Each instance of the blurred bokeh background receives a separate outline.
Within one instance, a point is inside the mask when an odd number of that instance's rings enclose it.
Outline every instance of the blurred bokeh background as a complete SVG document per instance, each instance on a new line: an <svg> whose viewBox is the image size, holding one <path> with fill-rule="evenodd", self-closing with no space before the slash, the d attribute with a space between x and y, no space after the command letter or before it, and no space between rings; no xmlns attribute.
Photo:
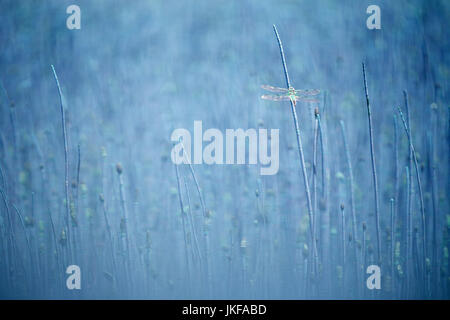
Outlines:
<svg viewBox="0 0 450 320"><path fill-rule="evenodd" d="M449 39L450 3L444 0L420 1L309 1L291 0L275 1L169 0L129 1L1 0L0 7L0 157L2 197L0 207L0 297L5 298L291 298L448 298L450 281L448 252L449 226ZM257 165L193 165L200 192L188 165L179 165L180 189L171 155L170 135L175 128L186 128L193 134L193 120L202 120L204 129L270 128L280 129L280 171L274 176L261 176ZM277 25L284 47L292 85L297 89L320 88L320 103L297 105L307 171L314 200L318 257L312 255L306 199L289 102L262 101L262 84L284 87L284 75L272 24ZM381 290L367 290L365 267L378 263L368 122L361 63L366 62L368 88L371 101L379 200L382 284ZM65 220L66 210L64 145L58 92L50 65L54 64L63 92L68 143L70 231ZM409 157L408 140L396 106L400 106L408 119L423 192L419 192L414 163ZM65 287L65 268L72 263L81 266L83 289L70 291ZM377 4L381 10L381 30L369 30L366 26L367 6ZM73 3L81 8L81 30L68 30L66 8ZM320 133L317 142L317 159L313 170L314 131L317 125L314 108L320 111ZM341 126L342 119L350 156L347 161ZM421 197L424 204L425 230L423 234ZM408 92L409 105L407 114L403 90ZM351 183L348 161L353 165ZM345 207L343 230L341 204ZM394 201L392 224L391 197Z"/></svg>

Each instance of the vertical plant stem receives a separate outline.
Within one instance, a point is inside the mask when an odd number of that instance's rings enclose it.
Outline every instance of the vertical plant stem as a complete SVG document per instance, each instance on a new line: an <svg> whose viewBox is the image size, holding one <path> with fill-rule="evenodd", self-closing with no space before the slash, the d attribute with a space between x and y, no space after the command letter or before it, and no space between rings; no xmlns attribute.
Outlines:
<svg viewBox="0 0 450 320"><path fill-rule="evenodd" d="M109 243L110 243L111 257L112 261L113 273L113 284L115 290L117 276L118 276L117 272L116 265L114 250L114 246L111 228L107 214L107 210L105 200L103 194L100 199L102 203L102 207L104 215L105 223L107 231Z"/></svg>
<svg viewBox="0 0 450 320"><path fill-rule="evenodd" d="M417 280L419 278L420 272L419 252L418 235L418 228L414 226L413 235L413 244L412 242L413 248L413 253L412 251L413 259L414 272L417 276ZM418 294L419 290L421 286L421 282L415 281L414 286L415 284L415 288L414 293L417 295L412 298L416 298ZM423 284L425 285L425 281Z"/></svg>
<svg viewBox="0 0 450 320"><path fill-rule="evenodd" d="M187 277L188 287L190 287L190 274L188 252L187 234L186 231L186 223L185 219L186 213L185 214L183 203L181 191L181 186L179 174L178 166L179 165L175 164L176 176L177 182L178 196L180 208L181 217L182 219L183 235L185 247L185 260L187 271Z"/></svg>
<svg viewBox="0 0 450 320"><path fill-rule="evenodd" d="M394 276L395 278L394 272L395 267L394 269L395 262L394 264L395 250L395 223L394 202L394 198L391 198L390 200L391 228L391 279L392 285L391 283L392 289L393 297L395 297L395 281Z"/></svg>
<svg viewBox="0 0 450 320"><path fill-rule="evenodd" d="M414 146L412 142L411 134L404 117L400 107L398 109L405 131L407 135L413 158L415 168L416 176L419 192L421 214L421 218L422 236L423 236L422 243L423 258L422 265L423 267L422 269L425 273L425 262L427 258L426 245L427 238L426 235L426 226L424 206L423 194L421 181L419 171L417 158L416 153Z"/></svg>
<svg viewBox="0 0 450 320"><path fill-rule="evenodd" d="M372 118L369 97L367 83L365 67L365 63L362 63L363 75L364 86L366 102L368 115L369 125L369 134L370 148L372 167L372 172L374 188L375 213L376 225L377 249L377 259L379 264L381 265L381 243L380 230L379 211L378 188L377 181L376 164L374 150L373 135Z"/></svg>
<svg viewBox="0 0 450 320"><path fill-rule="evenodd" d="M408 231L409 243L410 244L409 251L407 251L407 257L410 257L412 254L412 247L411 245L413 240L412 225L413 214L412 207L412 196L414 192L413 187L413 179L412 175L413 161L412 150L410 145L408 142L408 166L409 170L408 175L409 182L407 192L408 192L407 203L407 211L409 227ZM410 117L409 100L407 91L403 90L404 103L406 112L406 119L405 119L407 127L410 128ZM409 277L413 269L412 269L410 265L409 272L408 277Z"/></svg>
<svg viewBox="0 0 450 320"><path fill-rule="evenodd" d="M406 298L408 298L410 293L409 291L410 285L410 274L412 269L411 266L411 252L412 234L411 229L412 221L410 211L410 196L411 198L410 190L410 186L411 182L410 177L410 170L407 165L405 169L406 171L406 228L406 252L405 257L406 287Z"/></svg>
<svg viewBox="0 0 450 320"><path fill-rule="evenodd" d="M38 280L40 275L39 266L39 265L35 263L33 256L31 244L25 225L24 220L22 215L18 209L13 203L12 205L15 211L19 218L20 224L24 233L27 249L29 254L30 262L31 265L36 267L36 273L35 275L33 271L31 275L30 273L31 279L32 277L31 283ZM38 283L35 283L36 289L39 285ZM33 270L34 272L34 267Z"/></svg>
<svg viewBox="0 0 450 320"><path fill-rule="evenodd" d="M346 236L345 213L344 204L342 204L340 205L341 215L342 237L342 264L343 280L344 286L345 284L345 276L346 254L346 249L345 242Z"/></svg>
<svg viewBox="0 0 450 320"><path fill-rule="evenodd" d="M15 259L16 255L14 242L15 240L14 230L11 218L10 208L7 200L6 195L2 189L0 189L0 193L2 197L5 209L6 215L6 220L5 224L8 223L9 232L7 232L9 242L6 247L7 249L9 263L8 269L7 276L10 281L11 286L14 287L15 283L14 279L16 271L16 263Z"/></svg>
<svg viewBox="0 0 450 320"><path fill-rule="evenodd" d="M432 192L433 219L433 234L432 243L433 251L432 253L433 257L432 259L434 268L433 269L433 274L432 285L434 286L435 292L439 290L438 284L439 272L439 258L438 253L440 248L437 237L438 231L438 207L437 194L438 194L436 178L436 167L433 160L431 176ZM437 295L437 292L434 293Z"/></svg>
<svg viewBox="0 0 450 320"><path fill-rule="evenodd" d="M321 118L320 114L317 114L318 126L320 139L321 157L321 165L322 163L321 170L321 179L322 197L326 196L325 195L325 153L323 132L322 129Z"/></svg>
<svg viewBox="0 0 450 320"><path fill-rule="evenodd" d="M347 165L349 173L349 190L351 210L352 224L352 233L354 252L355 257L356 273L356 280L359 284L361 278L359 277L360 273L358 271L360 258L359 253L357 249L358 240L357 225L355 209L354 194L354 183L353 170L351 161L350 154L345 132L345 125L343 120L341 120L340 125L343 138L345 152Z"/></svg>
<svg viewBox="0 0 450 320"><path fill-rule="evenodd" d="M317 239L316 234L317 236L317 229L316 231L317 225L317 180L317 145L319 133L318 126L319 128L319 122L318 118L319 112L318 108L315 108L314 115L315 113L314 130L313 155L313 175L312 179L313 193L313 212L315 213L313 223L313 239Z"/></svg>
<svg viewBox="0 0 450 320"><path fill-rule="evenodd" d="M319 245L320 253L320 257L319 261L323 261L323 257L329 256L328 255L330 243L329 239L330 233L330 224L329 207L327 202L329 197L329 171L327 167L327 159L326 155L327 145L327 141L326 128L323 127L321 113L317 114L319 133L320 137L321 157L322 166L321 175L322 192L321 197L321 207L320 222L318 222L316 228L319 228L320 240ZM321 279L326 282L325 284L328 291L330 285L329 276L331 272L327 270L325 264L322 265L323 274L329 274ZM323 110L325 110L326 104L326 94L324 94L324 103ZM319 221L319 217L316 212L316 221Z"/></svg>
<svg viewBox="0 0 450 320"><path fill-rule="evenodd" d="M116 172L118 173L119 183L119 189L121 209L122 213L121 224L121 237L125 237L125 252L126 250L125 256L126 260L125 265L125 278L130 283L127 283L129 289L133 287L131 275L131 266L130 251L130 247L128 222L128 213L125 196L123 179L122 174L123 176L123 170L122 166L119 162L116 166ZM122 238L121 243L122 244L123 239Z"/></svg>
<svg viewBox="0 0 450 320"><path fill-rule="evenodd" d="M440 246L437 238L438 230L438 223L439 201L437 200L438 190L438 186L436 176L436 140L438 128L438 114L436 108L432 109L431 125L433 129L431 134L430 143L430 155L431 185L432 207L433 212L432 223L432 246L433 250L432 255L432 265L434 266L432 272L432 287L436 298L438 295L440 289L438 285L439 273L439 258L438 253L440 250Z"/></svg>
<svg viewBox="0 0 450 320"><path fill-rule="evenodd" d="M399 203L400 191L400 173L399 160L398 139L398 126L397 117L395 113L393 117L394 123L394 158L395 190L394 201L396 201L396 214L397 218L401 220L400 215L400 207Z"/></svg>
<svg viewBox="0 0 450 320"><path fill-rule="evenodd" d="M365 273L366 269L366 262L367 258L366 251L366 228L367 230L366 224L364 221L362 224L363 233L362 238L362 257L363 255L362 264L362 277L364 278ZM362 287L363 297L365 297L365 285L363 282Z"/></svg>
<svg viewBox="0 0 450 320"><path fill-rule="evenodd" d="M354 194L353 188L354 184L353 172L350 155L345 132L345 128L344 121L340 121L341 130L343 137L347 165L349 172L349 176L350 198L351 209L352 219L352 236L355 242L356 243L358 239L357 237L357 233L356 226L357 226L355 209Z"/></svg>
<svg viewBox="0 0 450 320"><path fill-rule="evenodd" d="M13 150L13 162L11 165L13 171L17 170L18 162L19 164L18 154L17 137L15 115L15 106L14 102L10 98L8 92L4 86L2 81L0 81L2 87L6 97L9 107L9 116L11 125ZM9 197L15 200L17 190L16 189L16 185L14 179L10 182L10 188ZM6 189L3 190L6 192Z"/></svg>
<svg viewBox="0 0 450 320"><path fill-rule="evenodd" d="M81 155L80 145L81 144L78 144L77 151L78 151L77 164L77 168L76 185L76 202L77 212L78 210L79 190L80 176Z"/></svg>
<svg viewBox="0 0 450 320"><path fill-rule="evenodd" d="M5 178L2 167L0 164L0 176L2 180L2 191L3 189L5 193L7 193L6 184Z"/></svg>
<svg viewBox="0 0 450 320"><path fill-rule="evenodd" d="M10 113L10 119L12 132L13 144L15 154L17 152L16 131L15 118L14 107L14 103L10 98L8 92L4 86L3 81L0 81L0 84L5 94L6 98L8 102Z"/></svg>
<svg viewBox="0 0 450 320"><path fill-rule="evenodd" d="M57 87L59 95L62 127L63 134L64 150L65 175L65 181L64 179L65 189L65 200L66 214L65 221L67 230L67 234L69 253L69 257L71 257L71 246L70 242L71 237L70 224L69 189L69 172L68 151L68 147L66 127L65 113L63 103L62 93L58 78L55 69L53 65L51 66Z"/></svg>
<svg viewBox="0 0 450 320"><path fill-rule="evenodd" d="M129 261L129 245L128 224L128 211L127 209L125 195L124 190L124 186L122 174L123 174L122 170L123 170L120 164L119 163L116 167L119 179L119 187L120 201L122 212L122 217L123 225L122 223L123 230L122 230L125 235L126 248L128 259Z"/></svg>
<svg viewBox="0 0 450 320"><path fill-rule="evenodd" d="M298 149L300 160L301 167L303 175L304 185L306 194L309 218L309 226L310 230L311 242L314 257L313 262L314 267L312 271L314 275L317 271L318 259L316 244L316 240L314 238L314 232L313 227L314 215L313 211L310 191L308 178L305 165L303 149L298 120L297 118L296 107L294 101L290 100L292 114L296 133ZM273 27L278 43L280 51L286 83L287 88L291 87L290 81L286 64L284 52L281 40L275 25Z"/></svg>
<svg viewBox="0 0 450 320"><path fill-rule="evenodd" d="M10 255L9 257L10 252L8 244L9 238L8 228L5 224L5 226L2 230L2 248L3 250L2 255L4 258L2 264L4 260L5 265L4 266L6 270L9 270L5 274L6 283L8 288L11 289L11 281L10 283L11 278L9 275L10 265L11 261L10 260ZM0 175L2 179L2 187L0 188L0 192L2 192L2 194L5 205L6 210L8 210L7 204L5 198L6 200L6 192L7 194L5 177L3 171L1 164L0 165ZM6 219L2 218L4 221L8 221L8 216ZM6 214L9 215L8 211Z"/></svg>
<svg viewBox="0 0 450 320"><path fill-rule="evenodd" d="M78 221L79 217L79 195L80 175L81 155L80 144L78 144L77 149L77 168L76 183L75 206L76 213L73 214L75 215L73 218L74 224L73 224L75 231L74 229L73 236L73 246L74 254L77 260L79 259L78 252L79 250L81 253L81 243L79 233Z"/></svg>
<svg viewBox="0 0 450 320"><path fill-rule="evenodd" d="M211 293L211 281L210 268L209 247L208 222L208 213L206 209L206 206L199 183L192 165L187 156L186 151L184 145L180 140L179 142L183 149L183 156L185 160L189 167L192 177L193 178L200 201L201 206L204 220L203 223L203 231L205 246L205 265L204 263L205 270L205 274L207 283L207 287L208 293Z"/></svg>
<svg viewBox="0 0 450 320"><path fill-rule="evenodd" d="M198 240L197 233L194 222L192 211L191 202L189 193L189 189L186 181L185 179L184 184L186 192L186 196L187 198L189 211L188 212L188 218L189 222L192 232L194 238L194 242L196 250L197 255L199 259L200 265L202 265L202 260L199 243Z"/></svg>

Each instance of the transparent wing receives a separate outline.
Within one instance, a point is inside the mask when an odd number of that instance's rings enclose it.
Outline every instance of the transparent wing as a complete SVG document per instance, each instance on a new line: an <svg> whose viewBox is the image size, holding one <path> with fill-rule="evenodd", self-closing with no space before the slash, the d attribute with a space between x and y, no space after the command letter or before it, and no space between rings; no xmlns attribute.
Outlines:
<svg viewBox="0 0 450 320"><path fill-rule="evenodd" d="M261 98L266 100L277 101L288 101L290 100L289 96L283 95L262 95Z"/></svg>
<svg viewBox="0 0 450 320"><path fill-rule="evenodd" d="M307 98L298 96L296 96L296 101L309 102L319 102L319 100L311 98Z"/></svg>
<svg viewBox="0 0 450 320"><path fill-rule="evenodd" d="M268 85L262 85L261 88L262 88L269 91L277 93L287 93L288 91L288 89L284 88L276 87Z"/></svg>
<svg viewBox="0 0 450 320"><path fill-rule="evenodd" d="M311 96L316 95L320 93L320 90L316 89L309 89L307 90L295 90L295 93L301 95Z"/></svg>

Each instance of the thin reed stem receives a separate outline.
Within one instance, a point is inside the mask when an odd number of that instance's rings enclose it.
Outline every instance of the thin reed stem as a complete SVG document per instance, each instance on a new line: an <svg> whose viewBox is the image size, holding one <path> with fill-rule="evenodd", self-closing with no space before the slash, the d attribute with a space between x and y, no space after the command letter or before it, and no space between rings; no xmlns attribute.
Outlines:
<svg viewBox="0 0 450 320"><path fill-rule="evenodd" d="M77 160L77 167L76 186L76 202L77 212L78 210L79 190L80 176L81 155L81 151L80 144L78 144L77 151L78 151L77 154L78 155Z"/></svg>
<svg viewBox="0 0 450 320"><path fill-rule="evenodd" d="M192 211L191 202L189 193L189 189L186 180L184 180L184 186L186 191L186 195L188 203L188 217L189 223L191 227L193 236L194 238L194 242L198 258L199 258L200 265L202 265L202 260L199 243L198 240L197 233L194 222Z"/></svg>
<svg viewBox="0 0 450 320"><path fill-rule="evenodd" d="M101 195L100 200L102 204L102 206L107 232L108 238L110 245L111 257L112 261L113 273L113 282L114 286L116 285L117 271L115 257L114 250L114 246L111 228L108 217L107 212L107 210L105 200L103 195Z"/></svg>
<svg viewBox="0 0 450 320"><path fill-rule="evenodd" d="M345 284L345 274L346 254L346 247L345 242L346 236L345 211L344 204L342 204L340 205L341 215L342 237L341 236L342 243L342 260L343 280Z"/></svg>
<svg viewBox="0 0 450 320"><path fill-rule="evenodd" d="M20 224L24 233L27 248L29 255L31 265L36 266L36 275L32 274L31 275L32 278L37 277L31 281L31 283L38 280L40 276L39 264L35 263L33 256L31 244L25 225L25 223L22 215L17 207L13 204L12 205L14 209L19 218ZM34 272L34 267L33 270ZM36 286L38 285L37 283Z"/></svg>
<svg viewBox="0 0 450 320"><path fill-rule="evenodd" d="M316 243L316 241L314 238L314 230L313 226L314 216L312 204L308 178L305 164L302 143L297 115L296 110L296 106L293 100L290 100L292 114L296 133L298 149L303 177L305 190L306 194L309 218L309 226L310 230L311 242L314 258L314 267L312 271L313 273L317 272L318 258ZM272 25L276 36L280 51L286 83L287 88L290 88L291 86L289 77L283 48L282 43L275 25Z"/></svg>
<svg viewBox="0 0 450 320"><path fill-rule="evenodd" d="M313 210L316 214L314 217L313 224L313 239L316 239L317 229L316 231L317 225L317 172L317 145L319 133L318 126L319 128L319 123L318 116L319 112L317 107L314 112L315 116L314 127L314 131L313 154L313 174L312 178L313 198Z"/></svg>
<svg viewBox="0 0 450 320"><path fill-rule="evenodd" d="M378 262L381 266L381 244L380 227L379 210L378 189L376 168L376 164L374 151L373 134L372 118L369 98L366 74L365 65L364 61L362 64L363 74L364 88L367 108L369 124L369 134L370 148L372 168L372 172L374 188L375 213L376 223L377 248L377 254Z"/></svg>
<svg viewBox="0 0 450 320"><path fill-rule="evenodd" d="M399 208L400 206L398 205L399 201L400 191L400 173L399 160L398 139L398 126L397 117L394 113L393 119L394 123L394 171L395 177L395 195L394 199L397 203L396 210L396 214L398 218L399 216Z"/></svg>
<svg viewBox="0 0 450 320"><path fill-rule="evenodd" d="M16 275L13 273L16 272L15 264L15 260L14 258L16 253L15 250L15 237L14 230L12 222L10 210L8 202L6 195L2 189L0 189L0 193L2 197L5 208L6 216L6 220L8 224L9 230L9 232L7 232L9 242L6 247L7 249L7 253L8 253L7 257L10 263L8 267L8 278ZM12 279L11 283L12 287L14 285L14 281Z"/></svg>
<svg viewBox="0 0 450 320"><path fill-rule="evenodd" d="M413 159L412 150L410 145L408 142L408 169L409 167L408 176L409 182L407 192L408 192L407 201L408 228L409 245L411 246L407 252L408 257L412 255L412 244L413 240L412 225L413 212L412 207L412 195L414 194L413 175L412 171L413 165ZM403 90L404 103L406 112L406 119L405 119L407 127L410 128L410 117L409 100L407 91ZM411 274L412 269L410 264L408 278Z"/></svg>
<svg viewBox="0 0 450 320"><path fill-rule="evenodd" d="M62 93L60 85L55 69L53 65L51 66L57 87L59 96L62 127L63 134L64 150L65 175L65 181L64 179L65 189L65 199L66 215L65 220L67 231L67 235L69 251L69 257L72 258L71 253L71 245L70 241L71 237L70 224L70 215L69 192L69 172L68 151L68 147L66 127L65 111L64 110Z"/></svg>
<svg viewBox="0 0 450 320"><path fill-rule="evenodd" d="M367 262L366 243L366 231L367 229L366 224L364 221L362 224L363 233L362 234L362 271L361 269L363 279L365 274ZM363 282L362 287L363 296L365 296L365 285Z"/></svg>
<svg viewBox="0 0 450 320"><path fill-rule="evenodd" d="M119 182L119 189L120 201L122 212L122 221L121 225L122 229L122 233L125 234L126 249L127 253L128 261L129 259L129 247L128 226L128 213L123 184L124 186L122 174L123 174L123 169L120 163L116 165L116 170L118 174Z"/></svg>
<svg viewBox="0 0 450 320"><path fill-rule="evenodd" d="M395 223L394 202L395 202L394 198L390 198L390 204L391 224L391 279L392 285L391 283L393 295L395 296L395 289L394 268L395 262L394 264L395 250Z"/></svg>
<svg viewBox="0 0 450 320"><path fill-rule="evenodd" d="M75 203L75 211L72 217L74 230L73 231L73 246L74 254L77 260L79 259L78 252L78 251L82 251L80 250L81 244L79 230L78 226L79 212L79 192L80 176L81 154L80 144L78 144L77 149L77 169L76 180Z"/></svg>
<svg viewBox="0 0 450 320"><path fill-rule="evenodd" d="M343 119L340 122L341 131L343 138L345 152L347 165L349 173L349 185L350 193L349 191L350 199L351 212L352 222L352 235L356 267L357 271L358 271L359 261L360 259L357 248L358 240L357 225L355 209L354 192L354 183L353 170L351 161L350 154L345 132L345 125ZM356 281L360 282L359 276L359 272L356 273Z"/></svg>
<svg viewBox="0 0 450 320"><path fill-rule="evenodd" d="M405 169L406 171L406 206L407 204L406 213L406 259L405 263L406 281L406 298L408 298L410 293L409 294L410 282L410 274L412 269L411 266L411 255L412 249L411 251L412 235L411 229L412 224L411 219L412 221L410 209L410 202L409 200L411 196L410 191L411 180L410 177L410 170L407 165Z"/></svg>
<svg viewBox="0 0 450 320"><path fill-rule="evenodd" d="M179 143L181 144L183 151L183 156L187 163L189 167L192 177L193 178L200 201L201 206L203 215L203 230L205 254L204 259L205 257L205 263L204 265L207 284L207 289L210 294L211 290L212 290L211 285L211 278L210 269L209 262L210 264L209 253L209 244L208 225L207 227L209 217L206 209L206 205L202 193L200 186L193 167L191 163L187 157L184 145L180 139Z"/></svg>
<svg viewBox="0 0 450 320"><path fill-rule="evenodd" d="M415 168L416 176L419 192L420 203L421 215L421 222L423 241L422 240L423 262L422 260L423 268L425 272L425 261L427 257L426 246L427 237L426 236L426 228L425 213L423 195L422 186L419 171L417 158L416 153L414 146L412 142L411 134L404 117L400 107L398 105L398 110L405 130L412 153Z"/></svg>
<svg viewBox="0 0 450 320"><path fill-rule="evenodd" d="M187 280L189 288L190 286L190 274L189 261L188 254L189 256L188 249L187 237L186 228L186 212L185 214L183 203L181 191L181 186L179 174L178 166L176 163L175 165L177 184L178 196L180 208L181 217L182 219L183 235L185 247L185 256L187 272Z"/></svg>
<svg viewBox="0 0 450 320"><path fill-rule="evenodd" d="M353 172L350 155L345 132L345 126L344 121L340 121L341 130L343 138L344 146L346 157L347 166L349 171L349 179L350 195L350 199L352 219L352 236L355 242L357 242L358 238L357 237L357 228L355 208L354 195L354 183Z"/></svg>

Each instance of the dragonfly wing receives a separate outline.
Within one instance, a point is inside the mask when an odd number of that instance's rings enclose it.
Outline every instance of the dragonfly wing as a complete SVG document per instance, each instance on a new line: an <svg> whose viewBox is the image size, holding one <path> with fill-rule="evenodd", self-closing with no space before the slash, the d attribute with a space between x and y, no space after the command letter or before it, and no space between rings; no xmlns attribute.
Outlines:
<svg viewBox="0 0 450 320"><path fill-rule="evenodd" d="M287 93L288 91L288 89L284 88L276 87L268 85L262 85L261 87L266 90L277 93Z"/></svg>
<svg viewBox="0 0 450 320"><path fill-rule="evenodd" d="M262 95L261 98L266 100L277 101L286 101L290 100L289 96L281 95Z"/></svg>
<svg viewBox="0 0 450 320"><path fill-rule="evenodd" d="M295 93L301 95L309 96L318 95L320 92L320 90L316 89L310 89L308 90L295 90Z"/></svg>
<svg viewBox="0 0 450 320"><path fill-rule="evenodd" d="M306 98L298 96L296 96L296 101L309 102L319 102L319 100L311 98Z"/></svg>

